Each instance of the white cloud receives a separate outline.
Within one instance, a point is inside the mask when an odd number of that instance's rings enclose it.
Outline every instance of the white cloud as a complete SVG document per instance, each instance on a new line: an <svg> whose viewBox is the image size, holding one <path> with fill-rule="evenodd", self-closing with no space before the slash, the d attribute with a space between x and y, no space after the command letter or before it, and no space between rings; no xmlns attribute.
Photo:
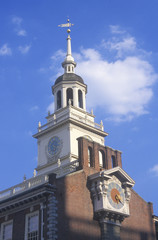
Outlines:
<svg viewBox="0 0 158 240"><path fill-rule="evenodd" d="M19 24L20 26L23 20L22 18L15 16L12 17L12 22L17 25L19 26Z"/></svg>
<svg viewBox="0 0 158 240"><path fill-rule="evenodd" d="M157 164L152 168L151 167L150 172L154 173L157 177L158 175L158 164Z"/></svg>
<svg viewBox="0 0 158 240"><path fill-rule="evenodd" d="M25 46L19 46L19 48L18 48L21 53L24 54L28 53L31 47L31 45L27 45Z"/></svg>
<svg viewBox="0 0 158 240"><path fill-rule="evenodd" d="M44 73L47 71L47 68L42 67L38 69L39 72Z"/></svg>
<svg viewBox="0 0 158 240"><path fill-rule="evenodd" d="M13 17L12 18L12 22L15 26L15 29L14 29L18 36L20 36L25 37L27 34L26 30L22 28L22 25L21 27L23 19L19 17L15 16Z"/></svg>
<svg viewBox="0 0 158 240"><path fill-rule="evenodd" d="M12 55L11 47L10 49L7 44L4 44L0 49L0 54L1 56L8 55Z"/></svg>
<svg viewBox="0 0 158 240"><path fill-rule="evenodd" d="M25 30L23 29L19 29L21 30L17 31L17 35L20 36L26 36L27 34Z"/></svg>
<svg viewBox="0 0 158 240"><path fill-rule="evenodd" d="M101 54L99 58L99 51L97 57L97 58L92 57L93 51L96 57L96 51L88 49L81 52L82 57L82 61L78 62L78 70L79 74L83 77L88 85L89 90L88 93L88 105L91 107L101 107L111 115L115 118L116 121L125 120L131 120L134 116L138 116L147 113L146 106L151 99L153 95L151 86L155 81L157 77L151 65L147 61L139 59L138 57L127 57L123 60L119 60L112 62L108 62L107 60L103 59Z"/></svg>
<svg viewBox="0 0 158 240"><path fill-rule="evenodd" d="M125 32L125 31L121 29L119 25L111 25L109 26L110 28L111 33L116 34L124 34Z"/></svg>
<svg viewBox="0 0 158 240"><path fill-rule="evenodd" d="M54 102L52 102L47 108L47 112L53 113L54 111Z"/></svg>
<svg viewBox="0 0 158 240"><path fill-rule="evenodd" d="M73 53L73 57L77 56L77 64L76 73L82 77L88 86L87 103L88 108L95 108L99 107L105 115L107 120L112 120L117 122L124 121L130 121L134 118L148 113L148 105L153 95L153 91L152 89L153 85L158 78L158 74L156 74L151 64L147 59L148 52L138 48L136 39L122 30L122 31L118 38L112 36L111 40L106 41L104 40L97 50L93 48L85 49L82 47L80 53ZM56 52L52 58L53 61L59 61L55 56L62 57L63 61L63 52L61 51ZM119 31L118 25L115 29L113 26L113 32ZM110 61L108 58L110 55ZM113 55L111 54L113 50ZM59 71L60 74L61 69Z"/></svg>
<svg viewBox="0 0 158 240"><path fill-rule="evenodd" d="M110 41L104 44L104 46L111 50L115 50L117 51L117 55L115 55L119 58L123 56L123 54L132 53L136 48L136 42L134 38L132 37L126 37L128 38L124 38L120 41L116 41L118 40L116 38L115 41Z"/></svg>
<svg viewBox="0 0 158 240"><path fill-rule="evenodd" d="M51 56L52 61L53 60L57 60L62 58L63 60L65 58L66 54L67 53L62 50L60 48L58 51L57 50L53 56Z"/></svg>
<svg viewBox="0 0 158 240"><path fill-rule="evenodd" d="M35 105L36 106L32 106L30 109L30 111L34 112L35 111L39 110L39 106Z"/></svg>

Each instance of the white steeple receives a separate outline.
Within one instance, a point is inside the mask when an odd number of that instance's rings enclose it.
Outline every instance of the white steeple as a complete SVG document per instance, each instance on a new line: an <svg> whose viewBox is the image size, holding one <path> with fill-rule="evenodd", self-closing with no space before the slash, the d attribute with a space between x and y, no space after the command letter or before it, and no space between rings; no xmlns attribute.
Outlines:
<svg viewBox="0 0 158 240"><path fill-rule="evenodd" d="M74 73L74 69L76 66L76 64L73 57L72 58L71 45L71 41L70 32L71 32L70 28L68 28L67 33L68 33L67 42L67 54L65 59L63 63L62 64L63 69L64 67L64 72L67 73ZM71 27L73 24L70 23L68 18L67 22L69 23L60 25L58 26L62 27Z"/></svg>
<svg viewBox="0 0 158 240"><path fill-rule="evenodd" d="M33 136L38 139L38 163L37 170L38 174L41 174L52 171L56 173L59 176L65 173L67 164L78 161L79 157L78 152L78 138L83 136L102 145L104 144L104 137L108 134L103 131L103 124L96 124L94 121L95 115L94 117L93 112L89 113L86 110L86 100L87 86L84 81L81 77L74 73L74 69L76 66L76 64L73 57L72 58L71 46L70 29L68 29L67 44L67 52L66 56L62 65L64 69L64 73L56 79L55 83L52 87L52 92L54 96L54 113L48 113L47 120L47 124L42 126L40 122L38 128L38 133ZM69 21L65 24L61 24L60 27L66 27L70 28L72 25Z"/></svg>
<svg viewBox="0 0 158 240"><path fill-rule="evenodd" d="M69 103L71 103L71 105L75 107L83 110L86 111L86 100L87 86L84 82L82 78L76 74L75 75L74 69L76 66L76 61L75 63L73 56L72 58L71 45L70 28L73 24L70 23L69 19L68 19L66 24L62 24L57 26L64 27L68 27L67 31L68 35L67 40L67 53L63 63L62 62L62 66L64 69L64 74L56 79L54 86L52 88L52 92L54 96L54 108L55 112L64 108L70 105Z"/></svg>

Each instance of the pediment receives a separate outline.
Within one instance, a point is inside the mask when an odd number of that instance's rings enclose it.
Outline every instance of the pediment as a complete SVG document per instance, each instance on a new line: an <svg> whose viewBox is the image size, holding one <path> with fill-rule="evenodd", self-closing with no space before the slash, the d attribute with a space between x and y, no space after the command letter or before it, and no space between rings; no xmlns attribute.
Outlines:
<svg viewBox="0 0 158 240"><path fill-rule="evenodd" d="M101 171L101 172L94 174L90 176L89 177L90 181L93 181L94 179L105 178L103 179L108 180L110 179L114 176L124 185L126 185L130 187L133 187L135 183L135 182L123 169L119 167L117 167L110 169Z"/></svg>
<svg viewBox="0 0 158 240"><path fill-rule="evenodd" d="M132 186L134 186L135 182L123 169L119 167L117 167L107 170L103 171L104 173L105 174L109 176L115 176L123 183L128 183Z"/></svg>

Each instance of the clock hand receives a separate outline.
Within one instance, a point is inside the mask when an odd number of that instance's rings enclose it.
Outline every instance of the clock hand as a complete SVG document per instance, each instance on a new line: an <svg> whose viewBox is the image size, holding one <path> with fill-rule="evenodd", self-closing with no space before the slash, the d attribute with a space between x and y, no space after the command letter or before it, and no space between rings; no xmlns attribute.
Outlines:
<svg viewBox="0 0 158 240"><path fill-rule="evenodd" d="M117 205L119 201L123 206L123 204L121 200L121 196L116 194L115 197L115 198L117 202Z"/></svg>

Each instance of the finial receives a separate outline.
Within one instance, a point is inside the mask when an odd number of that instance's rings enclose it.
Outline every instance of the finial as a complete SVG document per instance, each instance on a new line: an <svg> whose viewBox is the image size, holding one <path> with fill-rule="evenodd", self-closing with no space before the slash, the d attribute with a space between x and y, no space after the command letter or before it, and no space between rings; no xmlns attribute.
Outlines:
<svg viewBox="0 0 158 240"><path fill-rule="evenodd" d="M26 175L24 173L23 181L26 181Z"/></svg>
<svg viewBox="0 0 158 240"><path fill-rule="evenodd" d="M100 126L101 130L104 130L103 121L101 119Z"/></svg>
<svg viewBox="0 0 158 240"><path fill-rule="evenodd" d="M37 175L36 170L37 169L34 169L33 174L34 177L36 177L36 173Z"/></svg>
<svg viewBox="0 0 158 240"><path fill-rule="evenodd" d="M61 24L57 26L60 27L68 27L67 31L68 35L71 31L70 28L71 27L75 24L70 23L70 19L68 17L67 22L66 24Z"/></svg>
<svg viewBox="0 0 158 240"><path fill-rule="evenodd" d="M67 52L66 57L63 63L62 64L63 69L64 67L64 72L67 73L74 73L74 69L76 66L76 64L73 57L72 58L71 47L71 38L69 33L71 32L70 27L71 27L75 24L70 23L69 17L67 20L67 23L65 24L58 25L58 27L65 27L69 28L67 30L68 35L67 40Z"/></svg>
<svg viewBox="0 0 158 240"><path fill-rule="evenodd" d="M38 130L40 133L41 129L41 122L39 120L38 126Z"/></svg>

